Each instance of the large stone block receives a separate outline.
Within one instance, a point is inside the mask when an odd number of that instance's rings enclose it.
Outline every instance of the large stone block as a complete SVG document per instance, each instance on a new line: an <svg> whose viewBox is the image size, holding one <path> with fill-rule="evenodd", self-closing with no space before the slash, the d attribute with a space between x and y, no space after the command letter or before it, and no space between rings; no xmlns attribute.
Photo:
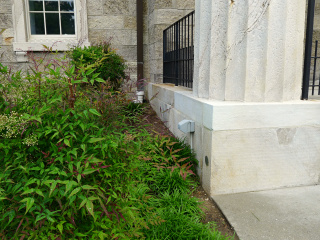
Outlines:
<svg viewBox="0 0 320 240"><path fill-rule="evenodd" d="M4 13L8 14L11 13L12 9L11 1L5 0L0 0L0 13Z"/></svg>
<svg viewBox="0 0 320 240"><path fill-rule="evenodd" d="M163 61L160 59L151 59L149 60L150 64L150 72L154 74L162 74L163 72Z"/></svg>
<svg viewBox="0 0 320 240"><path fill-rule="evenodd" d="M118 45L116 46L123 45L136 45L137 43L136 31L134 30L129 30L123 29L115 30L111 29L107 30L97 29L89 29L89 37L90 41L95 43L97 42L110 41L112 45Z"/></svg>
<svg viewBox="0 0 320 240"><path fill-rule="evenodd" d="M173 2L175 1L171 0L155 0L154 3L154 7L155 9L168 8L172 8L173 6Z"/></svg>
<svg viewBox="0 0 320 240"><path fill-rule="evenodd" d="M103 0L87 0L87 14L90 15L103 15Z"/></svg>
<svg viewBox="0 0 320 240"><path fill-rule="evenodd" d="M7 28L1 35L0 41L0 45L12 45L12 44L14 37L14 33L13 28Z"/></svg>
<svg viewBox="0 0 320 240"><path fill-rule="evenodd" d="M126 30L107 30L106 33L106 37L111 39L112 44L117 45L136 45L137 43L137 32L134 30L128 30L124 29Z"/></svg>
<svg viewBox="0 0 320 240"><path fill-rule="evenodd" d="M89 29L123 29L124 27L124 16L113 16L107 15L109 16L88 16L88 25Z"/></svg>
<svg viewBox="0 0 320 240"><path fill-rule="evenodd" d="M161 42L157 42L149 45L149 49L150 59L157 60L159 60L159 58L162 62L163 56L163 46ZM162 65L161 66L162 68Z"/></svg>
<svg viewBox="0 0 320 240"><path fill-rule="evenodd" d="M16 56L14 52L13 53L13 49L12 46L0 46L1 47L0 50L0 62L5 63L12 63L16 62Z"/></svg>
<svg viewBox="0 0 320 240"><path fill-rule="evenodd" d="M158 9L156 10L155 11L155 24L167 24L168 26L172 24L183 17L184 17L185 13L184 10L176 9Z"/></svg>
<svg viewBox="0 0 320 240"><path fill-rule="evenodd" d="M135 16L125 16L124 21L124 28L134 30L138 29L137 28L137 20Z"/></svg>
<svg viewBox="0 0 320 240"><path fill-rule="evenodd" d="M117 51L118 54L122 56L127 61L137 61L137 47L136 45L132 46L126 46L116 45L114 46Z"/></svg>
<svg viewBox="0 0 320 240"><path fill-rule="evenodd" d="M219 131L213 132L212 157L212 179L211 194L221 194L237 192L244 192L293 186L319 184L320 168L320 150L318 146L320 130L320 127L304 127L300 126L295 128L254 129L233 131Z"/></svg>
<svg viewBox="0 0 320 240"><path fill-rule="evenodd" d="M0 28L9 28L13 27L13 23L12 16L11 14L6 14L0 13Z"/></svg>
<svg viewBox="0 0 320 240"><path fill-rule="evenodd" d="M168 27L168 25L154 25L149 28L149 43L162 42L163 42L163 30L167 28L165 27Z"/></svg>
<svg viewBox="0 0 320 240"><path fill-rule="evenodd" d="M104 0L104 6L103 4L104 13L110 15L135 15L136 11L136 0L121 0L123 1L115 0Z"/></svg>
<svg viewBox="0 0 320 240"><path fill-rule="evenodd" d="M105 41L109 41L111 39L107 39L107 36L106 31L108 30L98 29L89 29L89 42L92 44L94 44Z"/></svg>
<svg viewBox="0 0 320 240"><path fill-rule="evenodd" d="M195 8L195 0L176 0L176 8L181 9L187 9L194 10Z"/></svg>

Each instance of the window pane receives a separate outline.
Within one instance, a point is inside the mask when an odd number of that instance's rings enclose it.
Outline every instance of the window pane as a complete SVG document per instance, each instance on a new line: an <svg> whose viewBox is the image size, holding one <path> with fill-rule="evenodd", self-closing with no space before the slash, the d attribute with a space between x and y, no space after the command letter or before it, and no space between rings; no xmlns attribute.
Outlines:
<svg viewBox="0 0 320 240"><path fill-rule="evenodd" d="M74 1L72 0L60 0L60 10L63 11L74 11Z"/></svg>
<svg viewBox="0 0 320 240"><path fill-rule="evenodd" d="M45 11L58 11L58 0L49 0L51 1L45 0Z"/></svg>
<svg viewBox="0 0 320 240"><path fill-rule="evenodd" d="M45 34L44 25L44 17L43 13L30 13L30 18L31 34L35 35L40 34Z"/></svg>
<svg viewBox="0 0 320 240"><path fill-rule="evenodd" d="M46 24L47 34L55 34L59 35L60 34L59 19L59 14L57 13L46 13Z"/></svg>
<svg viewBox="0 0 320 240"><path fill-rule="evenodd" d="M42 11L43 9L43 0L29 0L29 10L32 11Z"/></svg>
<svg viewBox="0 0 320 240"><path fill-rule="evenodd" d="M62 34L75 34L75 21L74 14L72 13L61 13L61 18Z"/></svg>

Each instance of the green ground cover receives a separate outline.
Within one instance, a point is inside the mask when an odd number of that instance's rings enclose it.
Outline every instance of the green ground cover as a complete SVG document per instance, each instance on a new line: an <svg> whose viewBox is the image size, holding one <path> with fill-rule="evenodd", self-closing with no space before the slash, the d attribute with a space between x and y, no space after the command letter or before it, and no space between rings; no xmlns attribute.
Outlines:
<svg viewBox="0 0 320 240"><path fill-rule="evenodd" d="M101 57L93 63L71 60L67 58L55 58L53 53L45 53L41 56L30 54L33 65L28 72L14 72L0 63L0 239L7 239L227 239L214 229L214 223L205 224L201 223L204 214L197 199L191 197L191 186L195 186L194 168L196 161L190 149L177 139L150 135L142 126L137 127L137 115L142 113L144 105L133 105L127 95L125 80L120 80L122 88L115 87L108 77L100 78L99 67L113 51L98 53L92 51L88 53Z"/></svg>

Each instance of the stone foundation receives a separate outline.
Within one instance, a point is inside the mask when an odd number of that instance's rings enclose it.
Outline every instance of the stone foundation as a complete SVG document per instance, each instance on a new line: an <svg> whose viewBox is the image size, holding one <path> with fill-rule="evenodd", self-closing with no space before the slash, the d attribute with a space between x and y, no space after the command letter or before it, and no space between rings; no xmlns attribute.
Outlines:
<svg viewBox="0 0 320 240"><path fill-rule="evenodd" d="M296 101L280 103L253 103L215 101L194 97L191 91L185 88L166 84L148 84L148 96L154 109L173 134L181 138L185 138L190 145L190 134L183 134L177 127L179 122L185 119L193 120L196 124L196 130L193 137L193 144L199 163L198 172L205 190L212 195L263 190L294 186L318 184L320 179L320 122L320 101ZM206 156L209 161L207 166L205 162Z"/></svg>

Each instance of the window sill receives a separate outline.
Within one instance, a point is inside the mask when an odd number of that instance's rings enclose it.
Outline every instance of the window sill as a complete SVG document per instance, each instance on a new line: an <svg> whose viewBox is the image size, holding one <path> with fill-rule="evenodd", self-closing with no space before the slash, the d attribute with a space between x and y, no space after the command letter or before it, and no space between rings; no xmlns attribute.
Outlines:
<svg viewBox="0 0 320 240"><path fill-rule="evenodd" d="M88 41L82 42L78 42L77 40L73 39L65 39L61 40L55 39L49 39L45 40L41 39L42 40L34 40L27 42L14 42L13 45L13 50L17 52L36 51L46 51L46 49L44 45L50 48L52 47L53 52L54 51L66 51L75 46L81 45L82 46L90 46L90 44Z"/></svg>

